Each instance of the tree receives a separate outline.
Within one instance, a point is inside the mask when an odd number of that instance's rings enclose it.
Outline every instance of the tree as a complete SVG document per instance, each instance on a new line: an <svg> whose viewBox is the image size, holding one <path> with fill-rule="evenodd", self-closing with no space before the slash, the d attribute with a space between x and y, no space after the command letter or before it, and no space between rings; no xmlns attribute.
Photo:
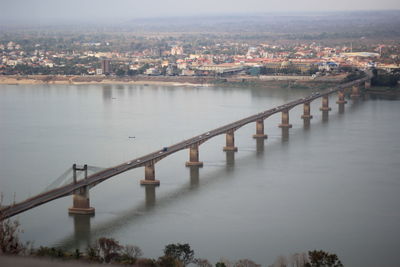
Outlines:
<svg viewBox="0 0 400 267"><path fill-rule="evenodd" d="M185 265L186 265L193 262L194 258L194 251L191 249L189 244L183 244L177 243L179 244L170 244L165 247L164 252L165 256L169 256L180 261Z"/></svg>
<svg viewBox="0 0 400 267"><path fill-rule="evenodd" d="M3 221L1 217L0 220L0 255L4 253L5 254L19 254L25 251L26 247L26 246L19 241L18 233L22 232L19 228L20 225L18 221L4 220Z"/></svg>
<svg viewBox="0 0 400 267"><path fill-rule="evenodd" d="M184 265L184 263L178 259L171 256L165 255L163 256L158 258L158 262L157 260L158 266L167 267L183 267Z"/></svg>
<svg viewBox="0 0 400 267"><path fill-rule="evenodd" d="M19 228L20 224L17 220L12 221L4 219L2 212L0 210L0 254L18 254L23 253L26 249L26 245L20 242L18 235L23 231ZM3 197L0 193L0 207L2 207Z"/></svg>
<svg viewBox="0 0 400 267"><path fill-rule="evenodd" d="M313 250L315 251L309 251L308 254L309 260L310 262L305 264L306 267L343 267L343 265L336 254L330 254L322 250L316 251L318 250Z"/></svg>
<svg viewBox="0 0 400 267"><path fill-rule="evenodd" d="M122 254L119 259L119 262L125 264L134 264L139 257L142 256L142 252L140 248L137 246L131 245L127 245L122 248Z"/></svg>
<svg viewBox="0 0 400 267"><path fill-rule="evenodd" d="M212 267L212 264L206 259L202 259L198 258L200 259L196 259L192 262L195 264L200 267Z"/></svg>
<svg viewBox="0 0 400 267"><path fill-rule="evenodd" d="M242 259L238 261L237 261L234 266L235 267L258 267L262 266L248 259Z"/></svg>
<svg viewBox="0 0 400 267"><path fill-rule="evenodd" d="M287 257L280 255L282 256L278 256L273 265L273 267L284 267L288 266L288 262L286 258Z"/></svg>
<svg viewBox="0 0 400 267"><path fill-rule="evenodd" d="M290 258L291 262L292 265L296 267L304 267L305 265L308 261L308 257L307 257L306 253L302 252L304 253L297 253L293 254Z"/></svg>
<svg viewBox="0 0 400 267"><path fill-rule="evenodd" d="M127 71L127 75L129 76L133 76L138 74L138 72L139 71L130 69Z"/></svg>
<svg viewBox="0 0 400 267"><path fill-rule="evenodd" d="M117 241L111 238L107 238L103 237L98 239L97 244L97 245L99 249L99 254L106 263L108 263L118 257L119 255L118 253L121 251L122 247Z"/></svg>
<svg viewBox="0 0 400 267"><path fill-rule="evenodd" d="M118 69L116 72L116 74L119 78L120 77L124 76L126 72L124 72L126 71L122 69Z"/></svg>

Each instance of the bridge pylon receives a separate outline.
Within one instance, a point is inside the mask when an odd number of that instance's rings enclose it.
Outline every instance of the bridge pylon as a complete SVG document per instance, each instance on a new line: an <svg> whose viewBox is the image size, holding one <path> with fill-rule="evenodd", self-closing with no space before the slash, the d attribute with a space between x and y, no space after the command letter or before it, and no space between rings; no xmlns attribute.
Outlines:
<svg viewBox="0 0 400 267"><path fill-rule="evenodd" d="M73 206L70 208L68 210L70 214L94 214L96 210L92 207L90 207L89 188L87 185L76 190L73 194ZM87 179L87 167L86 163L83 167L77 167L77 165L73 163L73 183L76 184L77 182L77 171L84 171L84 179Z"/></svg>

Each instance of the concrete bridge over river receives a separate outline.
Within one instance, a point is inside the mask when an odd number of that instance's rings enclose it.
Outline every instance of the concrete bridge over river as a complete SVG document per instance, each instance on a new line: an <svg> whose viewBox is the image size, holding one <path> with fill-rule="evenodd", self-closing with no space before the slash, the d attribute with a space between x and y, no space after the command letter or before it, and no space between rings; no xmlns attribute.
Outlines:
<svg viewBox="0 0 400 267"><path fill-rule="evenodd" d="M170 146L112 167L98 171L88 176L88 165L78 166L75 163L72 168L73 174L73 181L65 185L54 188L18 203L0 208L0 219L6 219L33 208L59 198L71 195L73 195L73 205L68 211L73 214L93 214L96 210L90 206L89 189L94 186L121 173L140 167L144 167L144 179L139 182L146 186L156 186L160 185L160 181L155 178L155 166L157 162L183 149L189 149L189 159L186 163L187 167L195 166L199 167L204 165L199 159L199 148L201 144L214 137L222 134L226 134L226 144L223 148L224 151L236 151L234 132L245 125L256 122L256 130L253 138L265 139L267 136L264 132L264 121L269 117L277 113L281 113L281 123L279 127L285 130L289 130L292 126L289 121L289 113L291 109L299 105L303 105L303 115L301 116L305 124L309 124L312 117L310 107L310 103L318 99L323 99L320 110L326 115L331 109L329 106L329 96L332 94L337 94L339 99L335 102L339 105L339 111L343 111L346 103L345 96L346 90L350 91L351 98L356 99L360 97L360 87L370 88L370 77L368 74L366 77L353 81L337 85L321 93L314 93L311 95L264 111L206 132ZM84 172L84 178L79 180L77 177L78 172Z"/></svg>

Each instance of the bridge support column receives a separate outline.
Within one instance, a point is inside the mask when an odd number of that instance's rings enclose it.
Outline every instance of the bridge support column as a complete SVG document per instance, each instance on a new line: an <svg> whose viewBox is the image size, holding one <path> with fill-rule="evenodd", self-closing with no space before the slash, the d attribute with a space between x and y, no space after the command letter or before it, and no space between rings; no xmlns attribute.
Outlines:
<svg viewBox="0 0 400 267"><path fill-rule="evenodd" d="M280 124L279 125L280 128L285 129L292 128L292 124L289 123L289 110L283 110L282 113L282 123Z"/></svg>
<svg viewBox="0 0 400 267"><path fill-rule="evenodd" d="M267 139L268 137L264 132L264 121L262 118L261 120L257 120L256 123L256 133L257 134L253 135L253 138Z"/></svg>
<svg viewBox="0 0 400 267"><path fill-rule="evenodd" d="M202 167L203 166L203 162L199 161L199 144L195 144L190 146L189 157L189 161L185 164L187 167L194 166Z"/></svg>
<svg viewBox="0 0 400 267"><path fill-rule="evenodd" d="M304 103L303 109L304 111L303 115L300 117L305 120L309 120L313 118L313 117L310 113L310 102L305 102L307 103Z"/></svg>
<svg viewBox="0 0 400 267"><path fill-rule="evenodd" d="M367 82L366 80L364 86L365 88L366 89L370 89L371 87L371 80L367 80Z"/></svg>
<svg viewBox="0 0 400 267"><path fill-rule="evenodd" d="M329 97L330 96L326 95L322 97L322 107L320 109L321 111L326 112L330 111L332 109L329 106Z"/></svg>
<svg viewBox="0 0 400 267"><path fill-rule="evenodd" d="M360 87L358 86L354 86L352 87L351 98L356 98L360 97L361 93L360 95Z"/></svg>
<svg viewBox="0 0 400 267"><path fill-rule="evenodd" d="M145 166L145 178L144 180L140 180L140 184L143 185L153 185L157 186L160 185L160 181L155 179L155 169L154 164L153 162L146 165Z"/></svg>
<svg viewBox="0 0 400 267"><path fill-rule="evenodd" d="M345 99L345 95L343 90L339 90L341 91L338 91L338 100L335 102L340 105L341 104L346 104L347 102Z"/></svg>
<svg viewBox="0 0 400 267"><path fill-rule="evenodd" d="M73 197L73 206L69 209L69 213L72 214L94 214L96 210L92 207L90 207L89 188L90 187L86 186L78 189L78 190L74 192ZM83 168L78 168L76 164L74 164L73 167L73 183L76 184L77 182L77 171L84 171L85 179L87 178L87 164L86 166L85 164Z"/></svg>
<svg viewBox="0 0 400 267"><path fill-rule="evenodd" d="M226 134L226 145L223 149L223 151L232 151L236 152L238 150L235 146L234 130L229 130Z"/></svg>
<svg viewBox="0 0 400 267"><path fill-rule="evenodd" d="M90 207L89 189L87 186L79 189L78 188L78 192L73 193L73 206L68 210L70 214L94 214L96 210L92 207Z"/></svg>

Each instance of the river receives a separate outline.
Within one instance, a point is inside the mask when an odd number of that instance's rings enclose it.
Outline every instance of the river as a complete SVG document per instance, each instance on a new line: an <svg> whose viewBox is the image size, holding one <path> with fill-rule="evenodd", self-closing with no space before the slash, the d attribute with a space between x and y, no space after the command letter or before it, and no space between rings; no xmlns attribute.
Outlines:
<svg viewBox="0 0 400 267"><path fill-rule="evenodd" d="M277 257L315 249L320 249L337 254L345 266L398 266L398 252L400 248L400 144L399 101L369 100L353 102L349 100L344 113L340 114L333 95L329 100L332 108L328 118L323 118L319 110L321 99L314 101L311 106L313 118L309 127L305 127L301 119L302 105L290 111L290 121L293 126L288 135L282 135L279 113L265 120L265 128L268 138L264 143L253 139L256 124L250 124L237 130L234 135L238 153L224 153L221 148L225 145L225 136L215 137L200 146L200 158L204 163L204 168L192 169L185 167L189 154L186 149L157 162L155 172L162 185L154 189L139 186L139 180L145 176L142 167L112 178L89 190L91 204L96 210L95 216L69 216L68 209L72 203L72 197L65 197L30 210L17 216L25 233L20 234L23 241L34 241L34 246L60 246L70 249L83 248L102 236L116 238L120 243L137 245L143 250L144 256L156 258L162 255L164 246L171 243L189 243L198 258L206 258L214 263L223 258L233 261L247 258L265 266L272 264ZM4 204L25 199L38 193L75 163L103 167L113 166L253 114L311 94L312 90L304 89L258 88L181 87L126 85L0 85L0 189L4 197Z"/></svg>

